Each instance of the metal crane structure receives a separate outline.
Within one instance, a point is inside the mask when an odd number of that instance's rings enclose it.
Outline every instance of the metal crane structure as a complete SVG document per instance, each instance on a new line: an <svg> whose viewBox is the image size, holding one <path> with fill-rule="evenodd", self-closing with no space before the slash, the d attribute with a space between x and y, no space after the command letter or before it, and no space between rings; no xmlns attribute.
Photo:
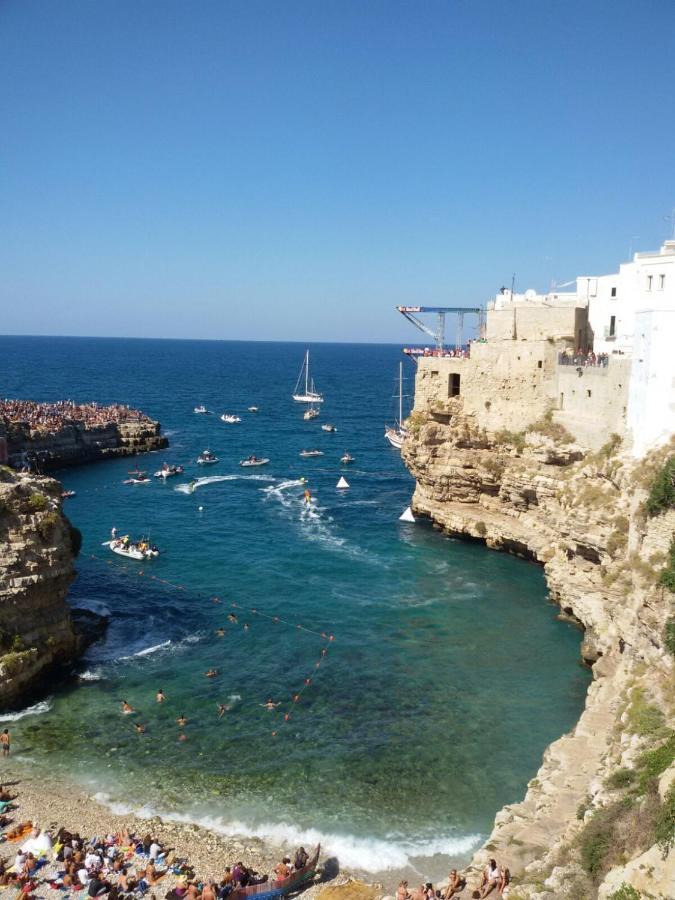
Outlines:
<svg viewBox="0 0 675 900"><path fill-rule="evenodd" d="M468 314L478 315L480 331L482 330L484 311L482 307L442 307L420 306L399 306L395 308L419 330L433 338L435 343L435 355L445 355L445 322L447 314L455 314L457 318L455 345L456 350L462 349L463 343L463 336L464 316ZM436 315L436 328L431 327L426 324L417 316L430 313ZM425 350L409 348L403 351L412 356L423 355Z"/></svg>

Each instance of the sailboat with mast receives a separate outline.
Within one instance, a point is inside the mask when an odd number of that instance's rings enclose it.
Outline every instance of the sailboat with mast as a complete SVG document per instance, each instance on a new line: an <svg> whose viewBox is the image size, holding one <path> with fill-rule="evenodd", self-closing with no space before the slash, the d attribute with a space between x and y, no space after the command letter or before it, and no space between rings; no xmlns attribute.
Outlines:
<svg viewBox="0 0 675 900"><path fill-rule="evenodd" d="M302 367L295 386L293 394L293 399L297 402L314 404L323 403L323 395L316 391L313 379L310 378L309 365L309 350L307 350L305 356ZM303 381L304 383L304 393L303 390Z"/></svg>
<svg viewBox="0 0 675 900"><path fill-rule="evenodd" d="M407 435L407 431L403 426L403 363L399 363L399 385L398 400L399 402L398 415L395 426L385 426L385 437L394 448L401 449L404 440Z"/></svg>

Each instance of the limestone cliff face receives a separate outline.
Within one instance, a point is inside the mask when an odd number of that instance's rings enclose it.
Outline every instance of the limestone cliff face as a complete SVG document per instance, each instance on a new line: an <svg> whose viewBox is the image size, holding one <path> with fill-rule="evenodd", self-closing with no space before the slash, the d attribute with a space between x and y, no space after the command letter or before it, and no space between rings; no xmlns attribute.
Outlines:
<svg viewBox="0 0 675 900"><path fill-rule="evenodd" d="M168 446L168 440L161 432L161 423L148 420L88 427L80 424L68 425L53 433L34 431L25 424L13 424L0 431L7 439L9 463L19 469L27 462L35 462L39 471L48 471L56 468L120 456L127 456L142 452L161 449Z"/></svg>
<svg viewBox="0 0 675 900"><path fill-rule="evenodd" d="M675 511L648 518L641 505L651 476L667 455L665 449L638 465L622 455L619 441L610 439L603 449L591 454L565 440L568 436L548 420L526 433L486 432L477 414L465 414L461 396L429 404L413 414L401 456L417 481L412 508L450 534L481 540L488 546L539 561L544 567L551 594L563 612L583 627L582 656L592 665L595 678L588 692L586 707L574 731L550 745L523 801L500 810L488 842L475 858L476 867L494 855L517 876L512 898L605 897L623 883L637 884L635 872L609 871L605 887L582 872L573 849L579 833L594 811L614 801L604 782L611 771L634 764L649 738L628 725L636 696L661 712L664 730L673 725L673 658L663 645L666 622L673 613L673 594L658 584L658 573L666 560L675 528ZM635 857L646 851L661 860L657 867L651 859L651 897L675 897L675 850L663 857L658 850L636 841Z"/></svg>
<svg viewBox="0 0 675 900"><path fill-rule="evenodd" d="M74 578L73 562L78 548L79 533L71 527L61 510L61 484L49 478L15 474L0 466L0 707L18 702L23 695L33 689L49 668L73 659L82 645L82 639L76 631L66 599L68 589Z"/></svg>

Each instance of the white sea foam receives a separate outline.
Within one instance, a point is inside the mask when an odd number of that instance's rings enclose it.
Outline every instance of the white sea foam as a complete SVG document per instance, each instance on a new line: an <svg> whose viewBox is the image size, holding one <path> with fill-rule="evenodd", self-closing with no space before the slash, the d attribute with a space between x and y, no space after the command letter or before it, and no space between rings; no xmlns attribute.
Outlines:
<svg viewBox="0 0 675 900"><path fill-rule="evenodd" d="M50 697L45 700L19 711L0 715L0 722L10 722L17 721L28 716L41 714L50 711L52 704L52 698Z"/></svg>
<svg viewBox="0 0 675 900"><path fill-rule="evenodd" d="M374 873L389 870L397 870L409 866L415 867L415 861L440 854L451 856L467 854L480 843L482 837L478 834L463 835L450 832L429 838L407 838L401 835L393 834L384 838L366 837L322 831L314 828L303 829L285 822L276 823L268 822L253 824L238 820L225 821L222 817L175 812L164 812L149 804L135 808L111 800L108 794L98 793L93 797L118 814L132 814L141 819L149 819L158 816L167 821L183 824L195 824L213 832L230 837L253 837L281 847L313 846L320 842L324 858L333 855L337 857L341 865Z"/></svg>
<svg viewBox="0 0 675 900"><path fill-rule="evenodd" d="M86 670L78 675L79 681L89 682L93 682L103 680L104 676L102 670L99 668L95 668L97 669Z"/></svg>
<svg viewBox="0 0 675 900"><path fill-rule="evenodd" d="M119 657L119 661L129 660L138 657L142 657L150 655L167 648L173 643L170 639L161 643L143 649L133 654Z"/></svg>
<svg viewBox="0 0 675 900"><path fill-rule="evenodd" d="M248 481L252 481L273 482L277 480L273 477L260 474L241 475L237 474L229 474L231 475L213 476L207 476L196 479L192 484L180 484L175 487L175 490L182 493L189 494L194 490L213 483L243 480Z"/></svg>

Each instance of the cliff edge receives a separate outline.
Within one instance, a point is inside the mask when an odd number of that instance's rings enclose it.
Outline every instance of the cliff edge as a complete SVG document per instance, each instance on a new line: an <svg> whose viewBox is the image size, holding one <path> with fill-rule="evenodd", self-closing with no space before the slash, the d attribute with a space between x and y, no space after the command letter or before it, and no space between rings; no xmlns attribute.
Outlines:
<svg viewBox="0 0 675 900"><path fill-rule="evenodd" d="M593 450L580 446L550 412L524 422L525 430L488 430L477 407L468 408L460 396L446 398L419 391L401 454L416 481L412 508L446 533L485 542L487 546L534 560L543 565L553 601L584 630L580 653L594 673L584 711L574 730L549 746L523 800L498 812L492 834L474 859L470 886L489 857L508 867L515 878L509 900L549 900L553 898L637 900L641 897L675 898L675 626L673 601L675 584L675 448L672 443L638 462L623 452L621 437L605 433L605 445ZM659 504L651 497L660 478L665 498ZM485 410L490 411L492 396L485 394Z"/></svg>
<svg viewBox="0 0 675 900"><path fill-rule="evenodd" d="M47 672L74 659L96 632L86 634L75 623L65 596L75 576L73 563L80 546L80 535L64 515L61 508L61 484L50 478L18 474L0 466L0 706L11 706L38 687Z"/></svg>

